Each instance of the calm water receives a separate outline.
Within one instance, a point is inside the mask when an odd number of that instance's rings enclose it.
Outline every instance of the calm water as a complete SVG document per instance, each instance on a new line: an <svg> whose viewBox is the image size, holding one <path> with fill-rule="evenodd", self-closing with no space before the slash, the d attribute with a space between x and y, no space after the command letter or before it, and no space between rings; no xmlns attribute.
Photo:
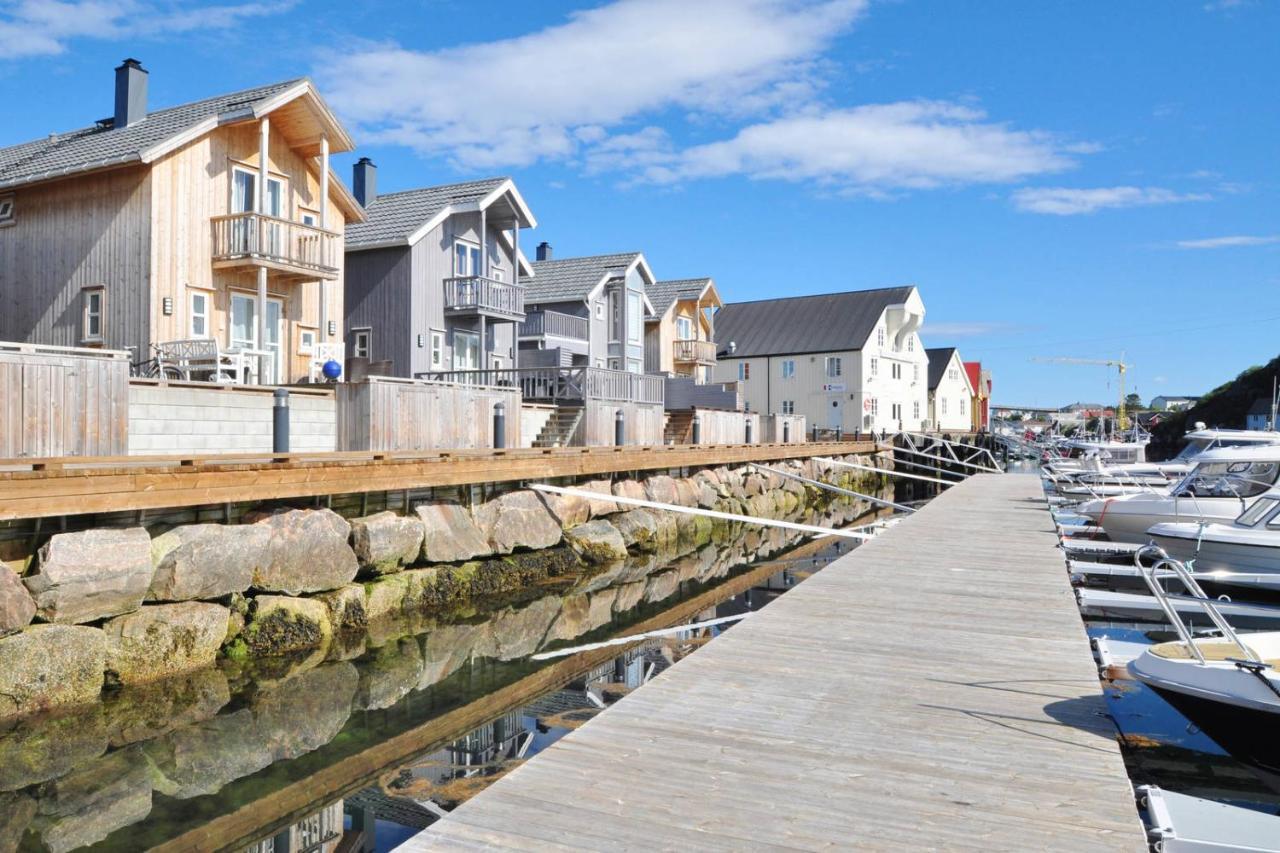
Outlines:
<svg viewBox="0 0 1280 853"><path fill-rule="evenodd" d="M134 850L171 843L188 848L270 849L277 833L289 833L289 849L332 850L344 827L364 829L365 850L388 850L713 637L727 625L542 661L532 660L533 653L755 610L821 567L851 544L800 544L794 533L738 526L733 536L690 553L639 556L595 572L555 580L518 601L496 603L442 620L419 618L372 626L367 635L343 639L321 654L240 666L230 662L184 678L110 694L95 706L0 724L0 850Z"/></svg>

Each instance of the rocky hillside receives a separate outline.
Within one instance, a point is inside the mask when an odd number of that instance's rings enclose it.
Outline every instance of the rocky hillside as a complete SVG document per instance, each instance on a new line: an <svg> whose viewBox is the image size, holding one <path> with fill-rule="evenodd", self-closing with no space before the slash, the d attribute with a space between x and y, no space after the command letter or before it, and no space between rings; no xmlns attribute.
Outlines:
<svg viewBox="0 0 1280 853"><path fill-rule="evenodd" d="M1220 386L1201 398L1197 404L1188 410L1175 413L1153 430L1152 442L1148 449L1148 459L1165 459L1177 453L1183 445L1182 437L1196 422L1202 422L1211 427L1241 428L1245 426L1246 413L1257 398L1271 396L1274 378L1280 373L1280 356L1265 365L1250 367L1234 379Z"/></svg>

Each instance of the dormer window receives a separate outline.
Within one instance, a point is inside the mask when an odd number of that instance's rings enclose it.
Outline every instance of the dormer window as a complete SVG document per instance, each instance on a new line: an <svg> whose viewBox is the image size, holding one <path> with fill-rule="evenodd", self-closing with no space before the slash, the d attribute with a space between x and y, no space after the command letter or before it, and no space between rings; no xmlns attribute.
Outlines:
<svg viewBox="0 0 1280 853"><path fill-rule="evenodd" d="M0 227L13 224L15 220L15 199L14 195L0 196Z"/></svg>

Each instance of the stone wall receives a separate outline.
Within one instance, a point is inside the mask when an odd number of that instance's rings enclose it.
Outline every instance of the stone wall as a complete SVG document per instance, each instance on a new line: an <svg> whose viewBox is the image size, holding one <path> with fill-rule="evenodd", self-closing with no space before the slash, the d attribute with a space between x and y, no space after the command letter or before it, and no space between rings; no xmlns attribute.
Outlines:
<svg viewBox="0 0 1280 853"><path fill-rule="evenodd" d="M274 508L249 514L241 525L188 524L150 532L142 527L93 529L52 535L25 576L0 568L0 684L0 718L93 701L107 684L139 684L204 668L222 656L241 661L294 653L327 653L336 643L378 621L415 614L441 614L491 596L527 591L547 579L580 571L585 566L610 567L640 555L697 549L742 530L741 523L618 505L612 497L623 496L766 518L807 518L831 505L835 494L744 465L704 469L683 478L657 472L642 479L592 480L579 484L599 499L546 495L530 490L509 491L473 505L445 501L417 504L408 516L387 511L349 520L328 509ZM862 491L884 486L884 475L864 474L807 459L776 463L777 467Z"/></svg>

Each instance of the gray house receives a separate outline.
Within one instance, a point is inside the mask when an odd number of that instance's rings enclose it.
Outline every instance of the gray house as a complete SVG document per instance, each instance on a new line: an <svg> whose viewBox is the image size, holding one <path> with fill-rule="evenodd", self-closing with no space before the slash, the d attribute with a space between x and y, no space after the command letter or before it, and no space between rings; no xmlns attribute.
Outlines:
<svg viewBox="0 0 1280 853"><path fill-rule="evenodd" d="M435 372L505 369L517 366L516 326L526 319L524 278L532 272L519 250L519 231L537 224L511 179L503 177L376 195L375 166L365 157L354 166L354 192L368 219L346 229L345 326L349 357L369 359L381 374L406 377Z"/></svg>
<svg viewBox="0 0 1280 853"><path fill-rule="evenodd" d="M645 317L653 311L645 291L656 281L642 253L634 252L558 260L553 260L549 243L539 244L530 277L523 279L528 315L519 332L520 361L527 366L586 366L642 374L645 369Z"/></svg>

